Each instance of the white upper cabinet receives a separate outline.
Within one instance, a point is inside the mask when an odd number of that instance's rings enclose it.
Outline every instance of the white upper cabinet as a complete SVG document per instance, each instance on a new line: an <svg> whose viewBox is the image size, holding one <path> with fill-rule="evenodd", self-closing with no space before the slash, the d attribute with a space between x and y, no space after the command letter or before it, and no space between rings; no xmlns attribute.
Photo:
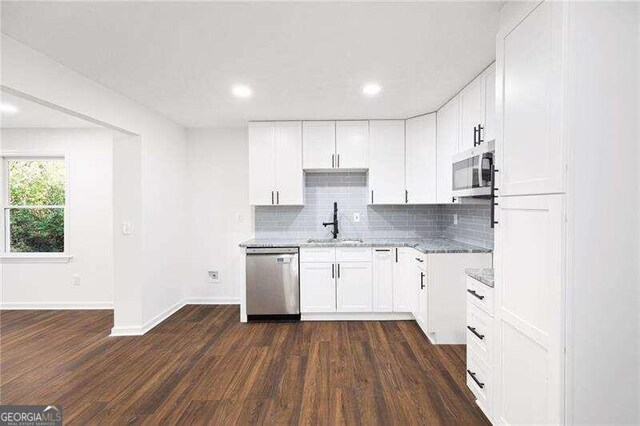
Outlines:
<svg viewBox="0 0 640 426"><path fill-rule="evenodd" d="M303 205L303 197L304 179L302 167L302 126L301 122L278 122L276 125L276 204L281 205Z"/></svg>
<svg viewBox="0 0 640 426"><path fill-rule="evenodd" d="M369 204L405 204L405 120L377 120L370 122L370 158L369 181Z"/></svg>
<svg viewBox="0 0 640 426"><path fill-rule="evenodd" d="M484 88L482 76L479 76L470 83L460 94L460 128L459 151L464 151L473 148L478 141L477 130L479 125L483 125L484 121Z"/></svg>
<svg viewBox="0 0 640 426"><path fill-rule="evenodd" d="M515 28L498 41L497 55L500 68L497 72L503 82L498 91L499 96L498 108L504 108L498 116L502 123L503 135L498 140L500 179L500 196L564 192L563 175L565 150L562 138L562 96L563 92L562 77L562 44L556 40L562 40L562 19L553 14L553 8L547 4L543 4Z"/></svg>
<svg viewBox="0 0 640 426"><path fill-rule="evenodd" d="M302 126L300 121L294 122L259 122L249 123L249 189L251 205L303 205L302 139Z"/></svg>
<svg viewBox="0 0 640 426"><path fill-rule="evenodd" d="M448 203L452 203L452 156L456 154L458 149L459 129L459 97L456 96L437 112L437 163L436 167L437 175L437 183L436 200L438 204Z"/></svg>
<svg viewBox="0 0 640 426"><path fill-rule="evenodd" d="M303 126L303 166L305 170L323 170L354 169L365 170L369 168L369 121L304 121Z"/></svg>
<svg viewBox="0 0 640 426"><path fill-rule="evenodd" d="M249 196L251 205L273 205L275 200L275 189L276 185L275 170L276 166L275 157L275 123L271 122L254 122L249 124L248 132L249 144L248 148L249 154Z"/></svg>
<svg viewBox="0 0 640 426"><path fill-rule="evenodd" d="M405 201L409 204L425 204L436 203L436 165L437 161L436 138L436 114L434 113L406 120L406 188Z"/></svg>
<svg viewBox="0 0 640 426"><path fill-rule="evenodd" d="M305 121L303 124L303 166L305 170L311 169L330 169L335 167L336 131L336 123L333 121Z"/></svg>
<svg viewBox="0 0 640 426"><path fill-rule="evenodd" d="M460 134L458 151L463 151L472 148L476 145L496 138L496 69L494 63L487 68L481 75L477 77L459 94L460 104Z"/></svg>
<svg viewBox="0 0 640 426"><path fill-rule="evenodd" d="M338 121L336 124L336 167L342 169L369 169L369 121Z"/></svg>
<svg viewBox="0 0 640 426"><path fill-rule="evenodd" d="M480 136L482 141L490 141L496 139L496 66L494 62L483 74L484 82L484 106L485 110L484 115L484 128Z"/></svg>

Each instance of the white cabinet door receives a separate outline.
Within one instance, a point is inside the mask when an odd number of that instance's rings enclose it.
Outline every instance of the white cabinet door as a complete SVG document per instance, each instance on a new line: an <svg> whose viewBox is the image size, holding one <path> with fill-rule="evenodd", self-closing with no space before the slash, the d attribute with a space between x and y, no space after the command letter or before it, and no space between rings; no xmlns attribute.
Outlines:
<svg viewBox="0 0 640 426"><path fill-rule="evenodd" d="M434 113L406 120L406 200L408 204L427 204L436 203L436 114Z"/></svg>
<svg viewBox="0 0 640 426"><path fill-rule="evenodd" d="M481 140L484 142L492 140L495 140L496 136L496 67L494 62L483 74L484 80L484 99L485 97L484 106L485 109L484 114L484 129L481 134Z"/></svg>
<svg viewBox="0 0 640 426"><path fill-rule="evenodd" d="M300 121L294 122L277 122L275 125L276 143L275 165L276 183L276 204L283 205L303 205L303 192L304 180L302 166L302 125Z"/></svg>
<svg viewBox="0 0 640 426"><path fill-rule="evenodd" d="M336 167L344 169L369 169L369 121L338 121L336 124Z"/></svg>
<svg viewBox="0 0 640 426"><path fill-rule="evenodd" d="M303 169L331 169L335 167L336 125L334 121L305 121L303 124Z"/></svg>
<svg viewBox="0 0 640 426"><path fill-rule="evenodd" d="M563 422L563 362L564 358L563 329L563 275L564 195L558 194L540 196L500 197L500 221L497 233L496 259L495 309L497 349L496 354L496 419L498 424L559 424Z"/></svg>
<svg viewBox="0 0 640 426"><path fill-rule="evenodd" d="M251 205L271 205L275 203L275 197L274 193L276 185L275 168L275 123L269 122L254 122L249 124L248 132L249 170L249 199Z"/></svg>
<svg viewBox="0 0 640 426"><path fill-rule="evenodd" d="M374 204L405 204L405 120L378 120L370 122L370 158L369 181L369 203Z"/></svg>
<svg viewBox="0 0 640 426"><path fill-rule="evenodd" d="M394 263L393 276L393 298L394 312L413 312L416 301L417 289L417 281L414 273L415 261L411 256L413 249L401 247L397 249L397 262Z"/></svg>
<svg viewBox="0 0 640 426"><path fill-rule="evenodd" d="M393 275L394 257L395 251L391 248L375 248L373 254L373 312L393 312Z"/></svg>
<svg viewBox="0 0 640 426"><path fill-rule="evenodd" d="M437 172L437 198L437 204L452 203L452 156L456 154L458 149L459 129L459 98L455 97L444 106L437 113L437 164L436 168Z"/></svg>
<svg viewBox="0 0 640 426"><path fill-rule="evenodd" d="M300 263L300 285L301 313L327 313L336 312L336 292L335 263L319 262L317 263Z"/></svg>
<svg viewBox="0 0 640 426"><path fill-rule="evenodd" d="M500 164L500 196L564 192L564 177L565 149L562 137L562 73L562 28L562 3L546 2L539 6L520 24L498 41L497 47L498 79L498 123L504 132L497 138Z"/></svg>
<svg viewBox="0 0 640 426"><path fill-rule="evenodd" d="M338 312L373 312L373 292L372 269L372 263L370 262L353 262L337 263L337 269L338 276L337 283L337 297L336 299Z"/></svg>
<svg viewBox="0 0 640 426"><path fill-rule="evenodd" d="M461 120L460 118L461 129L459 151L463 151L474 147L474 129L479 125L483 125L484 121L484 98L485 96L483 80L482 76L479 76L470 83L460 94L460 108Z"/></svg>
<svg viewBox="0 0 640 426"><path fill-rule="evenodd" d="M415 269L420 285L418 289L417 301L414 313L416 319L424 330L429 330L429 326L428 319L429 321L428 310L429 307L428 300L427 273L416 264Z"/></svg>

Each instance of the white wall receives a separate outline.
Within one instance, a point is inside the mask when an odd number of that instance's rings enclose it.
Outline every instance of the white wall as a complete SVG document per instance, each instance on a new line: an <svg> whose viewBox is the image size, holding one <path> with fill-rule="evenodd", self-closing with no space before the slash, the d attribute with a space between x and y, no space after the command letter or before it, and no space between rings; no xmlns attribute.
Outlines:
<svg viewBox="0 0 640 426"><path fill-rule="evenodd" d="M105 129L2 129L3 152L40 153L44 152L65 153L68 165L67 176L68 183L67 208L68 213L66 251L74 257L72 262L63 264L41 263L11 263L3 265L2 286L4 308L111 308L113 304L112 206L112 132ZM72 283L74 273L80 275L81 284L75 288Z"/></svg>
<svg viewBox="0 0 640 426"><path fill-rule="evenodd" d="M2 69L2 87L15 90L127 131L140 136L142 154L140 162L131 165L141 169L141 185L140 222L133 223L135 233L141 237L138 264L128 266L131 276L141 279L114 282L116 290L121 286L124 299L115 299L115 332L139 335L180 304L184 297L183 286L186 274L186 254L188 247L184 209L178 207L185 205L186 143L186 132L183 127L160 115L110 90L9 37L2 35L1 41Z"/></svg>
<svg viewBox="0 0 640 426"><path fill-rule="evenodd" d="M640 195L634 183L640 182L638 163L640 156L640 44L638 3L573 3L572 10L573 31L571 35L574 51L569 63L576 77L569 82L570 104L569 136L572 140L572 166L569 170L570 197L568 205L571 236L569 251L571 257L568 292L568 334L567 338L569 366L567 383L569 420L574 424L640 424L640 321L638 301L640 296L640 247L638 239L640 232Z"/></svg>
<svg viewBox="0 0 640 426"><path fill-rule="evenodd" d="M252 237L254 224L253 211L248 202L248 145L246 128L233 129L191 129L187 133L189 210L188 222L190 227L188 287L187 296L194 301L217 303L238 303L244 280L244 252L237 244ZM220 283L205 283L206 271L210 268L216 268L220 273Z"/></svg>

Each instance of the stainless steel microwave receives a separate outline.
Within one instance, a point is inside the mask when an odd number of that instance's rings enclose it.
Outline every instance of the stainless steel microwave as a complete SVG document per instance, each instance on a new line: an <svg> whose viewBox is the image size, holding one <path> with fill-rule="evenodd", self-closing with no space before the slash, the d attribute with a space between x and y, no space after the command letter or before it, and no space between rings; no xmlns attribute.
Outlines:
<svg viewBox="0 0 640 426"><path fill-rule="evenodd" d="M492 140L453 156L452 160L452 193L454 197L486 197L491 196L492 186L492 167L494 164L495 146L495 142Z"/></svg>

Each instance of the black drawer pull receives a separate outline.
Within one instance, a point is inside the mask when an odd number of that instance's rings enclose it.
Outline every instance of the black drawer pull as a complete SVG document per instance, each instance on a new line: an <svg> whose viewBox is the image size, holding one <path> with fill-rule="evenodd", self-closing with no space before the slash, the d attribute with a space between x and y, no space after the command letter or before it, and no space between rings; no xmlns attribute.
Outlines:
<svg viewBox="0 0 640 426"><path fill-rule="evenodd" d="M419 258L415 258L415 260L421 263L425 262L424 261L424 260Z"/></svg>
<svg viewBox="0 0 640 426"><path fill-rule="evenodd" d="M376 252L390 252L390 249L375 249Z"/></svg>
<svg viewBox="0 0 640 426"><path fill-rule="evenodd" d="M471 372L468 368L467 371L467 372L478 386L482 389L484 388L485 384L480 382L476 377L476 373Z"/></svg>
<svg viewBox="0 0 640 426"><path fill-rule="evenodd" d="M473 290L467 289L467 292L471 294L480 300L482 300L486 297L484 296L477 294L475 290Z"/></svg>
<svg viewBox="0 0 640 426"><path fill-rule="evenodd" d="M483 335L477 332L475 327L467 326L468 329L477 337L482 340L483 338L484 340L485 335Z"/></svg>

